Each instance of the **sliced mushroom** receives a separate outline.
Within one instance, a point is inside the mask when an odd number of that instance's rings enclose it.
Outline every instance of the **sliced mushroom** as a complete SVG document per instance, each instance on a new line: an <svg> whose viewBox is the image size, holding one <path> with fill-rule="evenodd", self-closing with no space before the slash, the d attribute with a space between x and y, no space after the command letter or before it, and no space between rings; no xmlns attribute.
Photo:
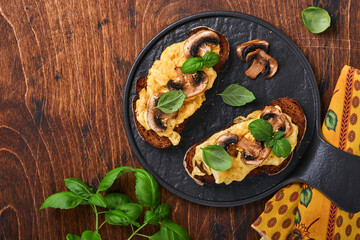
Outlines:
<svg viewBox="0 0 360 240"><path fill-rule="evenodd" d="M246 55L246 62L251 66L245 73L249 78L255 79L259 74L260 72L266 78L271 78L276 72L278 68L278 64L275 58L272 57L260 49L258 49Z"/></svg>
<svg viewBox="0 0 360 240"><path fill-rule="evenodd" d="M195 57L201 57L207 52L211 51L211 45L217 45L220 43L220 39L217 33L213 31L209 30L202 30L189 37L186 41L184 45L184 53L186 58Z"/></svg>
<svg viewBox="0 0 360 240"><path fill-rule="evenodd" d="M292 126L290 122L286 116L277 108L273 106L266 106L260 116L260 118L261 118L268 121L268 122L272 124L274 132L279 131L284 131L284 137L285 137L289 136L292 132Z"/></svg>
<svg viewBox="0 0 360 240"><path fill-rule="evenodd" d="M218 145L222 147L228 152L230 156L236 157L237 155L238 150L236 148L236 144L237 144L239 139L237 135L236 134L228 133L226 134L224 134L218 137L216 141L216 145Z"/></svg>
<svg viewBox="0 0 360 240"><path fill-rule="evenodd" d="M249 41L237 46L236 50L237 54L241 61L245 61L246 57L249 53L254 51L258 49L260 49L266 52L268 51L269 44L267 41L259 39L257 39Z"/></svg>
<svg viewBox="0 0 360 240"><path fill-rule="evenodd" d="M244 137L242 137L238 142L237 146L241 148L245 151L242 153L241 160L242 160L244 164L250 165L254 165L259 166L269 155L271 151L271 148L266 148L264 143L261 143L257 141L253 142Z"/></svg>
<svg viewBox="0 0 360 240"><path fill-rule="evenodd" d="M169 90L179 90L181 89L185 94L187 98L189 98L197 95L205 91L208 85L209 80L207 75L206 73L202 71L198 71L197 73L193 74L185 74L181 72L181 69L182 68L178 67L175 69L179 77L175 80L169 80L167 86Z"/></svg>
<svg viewBox="0 0 360 240"><path fill-rule="evenodd" d="M147 113L147 123L150 129L151 129L157 132L162 132L166 130L167 129L166 122L169 119L176 118L178 113L178 111L177 111L173 113L167 114L163 112L159 109L155 108L157 105L158 100L161 96L164 93L158 93L160 94L156 94L149 98L148 102Z"/></svg>

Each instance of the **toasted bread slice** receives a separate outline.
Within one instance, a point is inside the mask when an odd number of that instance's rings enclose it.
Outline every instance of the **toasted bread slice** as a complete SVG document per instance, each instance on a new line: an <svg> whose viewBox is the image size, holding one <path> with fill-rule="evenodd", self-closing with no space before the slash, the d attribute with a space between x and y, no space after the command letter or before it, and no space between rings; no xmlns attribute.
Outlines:
<svg viewBox="0 0 360 240"><path fill-rule="evenodd" d="M136 118L136 102L139 98L138 94L144 87L145 89L147 85L146 78L144 77L139 77L136 82L136 88L135 86L136 95L133 99L132 106L135 124L139 133L139 134L143 140L147 142L151 145L157 148L166 148L172 145L171 140L170 142L169 138L163 136L159 136L155 131L151 130L147 130L140 124ZM186 122L186 120L176 128L174 130L179 133L182 131L185 126Z"/></svg>
<svg viewBox="0 0 360 240"><path fill-rule="evenodd" d="M292 123L298 126L297 147L300 143L304 135L306 128L306 118L304 113L300 105L297 101L289 97L286 97L275 100L268 105L270 106L274 106L278 105L283 110L281 111L291 117ZM265 173L269 175L273 175L278 173L285 169L289 163L291 159L293 154L291 153L281 164L277 166L271 165L263 165L256 168L251 171L251 172L245 176L249 177L257 175L261 173ZM192 161L196 150L196 146L204 142L205 140L192 146L186 153L184 160L184 165L185 169L190 176L193 170ZM194 181L200 185L204 184L209 185L215 183L214 175L208 175L204 169L202 165L197 165L201 172L206 174L203 176L195 176Z"/></svg>
<svg viewBox="0 0 360 240"><path fill-rule="evenodd" d="M154 147L159 148L164 148L171 147L172 143L169 138L163 136L159 136L155 131L151 130L147 130L140 124L136 118L136 102L139 98L139 93L142 89L147 87L147 78L142 76L137 79L135 86L135 90L136 94L132 102L132 108L135 124L140 135L142 139ZM210 30L215 32L218 34L220 41L220 60L213 68L218 74L221 69L227 60L229 53L229 43L224 35L214 30L207 27L202 26L193 29L188 33L188 37L193 35L202 30ZM187 120L186 120L173 130L180 133L186 125Z"/></svg>

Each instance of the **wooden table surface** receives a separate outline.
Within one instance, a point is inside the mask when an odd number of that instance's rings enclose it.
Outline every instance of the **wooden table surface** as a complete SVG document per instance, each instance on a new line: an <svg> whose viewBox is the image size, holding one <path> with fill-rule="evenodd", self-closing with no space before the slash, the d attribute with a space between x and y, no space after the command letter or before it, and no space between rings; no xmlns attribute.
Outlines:
<svg viewBox="0 0 360 240"><path fill-rule="evenodd" d="M263 19L279 28L297 44L310 62L317 79L321 96L323 118L342 66L348 64L360 68L360 41L359 36L360 1L320 0L309 1L227 0L172 1L120 0L35 0L0 0L0 239L64 239L67 233L81 234L85 229L94 229L94 215L88 207L82 206L72 210L39 209L44 200L51 194L65 190L63 178L78 177L96 186L105 174L113 168L124 165L141 167L129 146L123 124L122 96L127 75L137 55L149 40L162 29L180 18L200 12L214 10L227 10L247 13ZM230 208L216 208L203 206L186 201L162 189L162 202L172 205L171 219L187 229L192 239L259 239L258 235L250 226L261 212L267 199L243 206ZM330 12L332 23L331 28L319 35L312 34L304 27L301 18L301 11L309 5L321 6ZM126 239L131 233L129 227L107 226L100 230L103 239ZM134 196L134 177L129 176L118 181L115 189ZM153 234L159 227L146 227L142 233Z"/></svg>

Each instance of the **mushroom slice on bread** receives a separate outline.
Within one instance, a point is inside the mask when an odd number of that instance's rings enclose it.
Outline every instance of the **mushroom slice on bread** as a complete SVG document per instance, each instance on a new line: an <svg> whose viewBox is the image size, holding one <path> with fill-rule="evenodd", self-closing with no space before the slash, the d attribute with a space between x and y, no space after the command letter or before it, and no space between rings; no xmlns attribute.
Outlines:
<svg viewBox="0 0 360 240"><path fill-rule="evenodd" d="M236 148L236 144L238 143L239 139L239 137L235 134L230 133L226 133L226 134L219 136L216 141L216 144L222 147L228 152L230 156L232 156L236 157L238 152L238 151Z"/></svg>
<svg viewBox="0 0 360 240"><path fill-rule="evenodd" d="M202 57L206 52L210 52L211 50L211 45L218 45L220 42L220 38L218 34L214 31L210 30L201 30L187 39L184 45L184 51L185 57L189 58L192 57Z"/></svg>
<svg viewBox="0 0 360 240"><path fill-rule="evenodd" d="M209 81L208 77L206 73L202 71L198 71L197 73L193 74L186 74L181 72L181 68L179 67L175 69L179 77L175 80L169 80L167 86L169 90L182 90L186 96L188 98L192 97L204 92L206 89Z"/></svg>
<svg viewBox="0 0 360 240"><path fill-rule="evenodd" d="M275 58L272 57L262 50L261 49L257 49L246 56L246 62L250 65L251 65L249 69L245 71L245 74L249 77L253 79L254 79L261 73L266 78L270 78L274 76L274 75L277 71L278 67L278 63Z"/></svg>
<svg viewBox="0 0 360 240"><path fill-rule="evenodd" d="M249 53L254 51L258 49L260 49L266 52L268 51L269 44L267 41L259 39L255 39L244 43L240 45L238 45L236 49L237 55L239 57L241 61L245 61L246 57Z"/></svg>
<svg viewBox="0 0 360 240"><path fill-rule="evenodd" d="M268 121L268 122L272 124L274 132L279 131L283 131L284 133L284 137L286 137L290 135L292 131L292 127L290 122L286 116L278 109L273 106L269 106L265 107L260 117L261 118Z"/></svg>
<svg viewBox="0 0 360 240"><path fill-rule="evenodd" d="M265 159L269 156L271 152L271 148L266 148L265 143L261 143L257 141L251 141L244 137L243 137L238 141L238 146L244 150L241 156L241 159L244 164L251 165L259 166L260 164L264 162Z"/></svg>
<svg viewBox="0 0 360 240"><path fill-rule="evenodd" d="M157 102L159 98L163 95L163 93L159 93L149 98L147 112L147 118L146 120L149 127L151 129L155 131L162 132L166 130L167 129L166 122L168 119L175 118L177 117L178 111L168 114L167 114L156 108Z"/></svg>

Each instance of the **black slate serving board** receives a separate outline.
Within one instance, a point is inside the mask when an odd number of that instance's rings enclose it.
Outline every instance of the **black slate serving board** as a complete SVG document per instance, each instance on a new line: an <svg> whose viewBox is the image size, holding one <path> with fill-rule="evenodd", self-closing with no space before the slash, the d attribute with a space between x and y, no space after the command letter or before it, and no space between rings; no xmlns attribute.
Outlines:
<svg viewBox="0 0 360 240"><path fill-rule="evenodd" d="M350 184L347 189L340 186L336 190L331 182L334 177L328 177L328 168L322 169L327 164L321 155L328 154L330 159L340 158L344 160L360 163L359 159L334 148L321 139L319 132L320 114L319 95L315 77L309 64L299 48L284 34L280 30L260 19L241 13L220 11L201 13L187 17L176 22L167 27L155 36L145 47L139 55L134 63L127 80L124 93L124 119L127 135L131 146L143 167L153 175L161 185L173 193L185 199L205 205L216 206L235 206L245 204L262 198L272 193L286 184L296 181L306 182L319 188L332 199L349 211L360 211L360 191L358 191L358 201L348 200L349 196L342 196L347 192L350 197L354 196L351 191L354 185ZM229 59L218 76L212 88L206 92L206 100L200 109L190 118L181 134L182 139L179 145L163 149L154 148L142 140L136 129L132 112L132 100L135 95L135 81L140 76L146 76L154 61L158 59L165 48L176 42L185 41L187 34L193 27L206 26L222 33L227 37L230 45ZM224 184L208 186L199 186L184 172L183 161L184 155L189 147L232 123L233 119L240 115L245 116L253 111L261 108L275 99L288 96L298 101L302 107L307 118L307 128L303 140L286 169L276 175L270 176L263 174L248 178L240 182L234 182L229 185ZM236 46L244 42L259 38L270 42L269 54L278 60L279 66L278 72L272 79L265 79L261 76L254 80L248 78L244 73L249 66L245 63L240 61L236 54ZM242 107L232 107L225 104L216 94L223 91L225 87L233 83L240 84L254 93L256 100ZM348 175L343 180L344 184L350 180ZM351 182L359 179L350 178ZM308 153L303 156L310 145ZM349 162L344 162L347 167ZM351 166L346 171L352 170Z"/></svg>

